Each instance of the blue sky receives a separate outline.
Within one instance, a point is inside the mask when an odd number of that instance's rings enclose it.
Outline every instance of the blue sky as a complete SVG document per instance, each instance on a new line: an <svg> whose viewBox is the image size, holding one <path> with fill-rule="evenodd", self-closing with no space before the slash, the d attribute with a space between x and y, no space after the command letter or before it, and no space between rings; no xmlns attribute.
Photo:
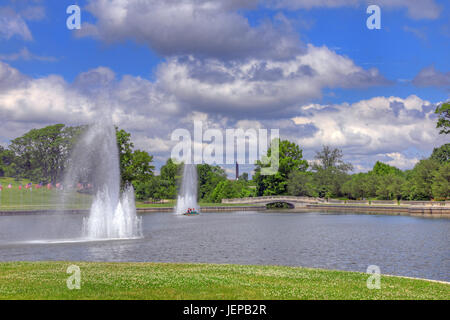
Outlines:
<svg viewBox="0 0 450 320"><path fill-rule="evenodd" d="M138 146L154 155L158 166L170 155L170 132L181 125L190 128L188 119L203 119L211 128L248 127L280 128L281 136L297 141L304 149L306 158L311 159L323 143L342 148L348 160L353 162L358 170L367 170L378 159L403 168L410 168L419 159L428 155L434 147L446 141L432 126L431 110L437 103L448 100L450 90L449 1L372 1L381 7L381 30L369 30L366 26L366 0L337 0L332 7L327 1L296 0L288 1L224 1L192 0L163 2L153 0L143 1L138 9L130 1L76 1L82 11L82 29L75 31L66 29L66 8L74 1L13 1L1 0L0 5L0 20L6 27L0 33L0 61L4 72L0 74L0 113L6 123L0 131L0 140L4 144L35 126L67 121L73 125L91 121L103 103L109 105L119 125L132 132ZM392 123L392 127L380 128L380 114L392 117L382 120ZM293 75L292 70L298 67L305 73ZM30 109L26 116L16 109ZM394 108L395 103L403 104L399 112ZM7 85L23 81L23 87ZM72 103L77 103L80 109L75 113ZM386 136L378 134L377 127L386 132ZM331 120L329 127L320 125ZM327 106L331 112L321 111ZM91 90L94 82L97 91ZM305 129L308 123L313 130Z"/></svg>

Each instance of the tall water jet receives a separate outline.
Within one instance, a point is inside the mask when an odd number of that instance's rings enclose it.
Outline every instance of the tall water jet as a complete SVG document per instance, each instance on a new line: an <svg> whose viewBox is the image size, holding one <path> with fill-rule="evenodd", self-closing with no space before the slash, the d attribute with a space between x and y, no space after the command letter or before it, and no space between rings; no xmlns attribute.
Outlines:
<svg viewBox="0 0 450 320"><path fill-rule="evenodd" d="M176 214L182 214L186 212L189 208L194 209L199 213L199 209L197 201L197 169L195 164L185 164L183 168L183 175L181 187L177 199Z"/></svg>
<svg viewBox="0 0 450 320"><path fill-rule="evenodd" d="M64 180L64 186L77 186L83 188L87 187L94 195L89 215L83 222L82 237L89 239L104 239L133 238L142 236L141 220L136 214L134 199L134 191L130 185L120 196L120 179L119 154L114 125L107 123L97 123L88 127L88 128L76 145L69 161L69 169Z"/></svg>

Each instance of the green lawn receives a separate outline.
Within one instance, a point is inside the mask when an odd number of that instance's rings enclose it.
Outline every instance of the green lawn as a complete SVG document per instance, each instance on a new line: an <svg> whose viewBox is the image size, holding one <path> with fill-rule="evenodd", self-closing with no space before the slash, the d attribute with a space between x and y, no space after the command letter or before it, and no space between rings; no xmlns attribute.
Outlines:
<svg viewBox="0 0 450 320"><path fill-rule="evenodd" d="M33 210L43 210L61 208L62 204L61 199L63 195L63 192L54 188L50 190L44 187L37 189L34 182L31 190L24 187L31 181L24 179L17 181L13 178L8 178L0 177L0 183L3 187L0 193L0 211ZM90 195L83 194L76 192L64 193L65 200L64 207L68 209L84 209L90 207L91 199ZM20 185L22 185L22 189L18 190ZM7 188L10 183L12 188Z"/></svg>
<svg viewBox="0 0 450 320"><path fill-rule="evenodd" d="M367 289L366 282L368 275L362 273L300 268L275 266L252 266L230 265L196 264L128 263L49 262L9 262L0 264L0 299L443 299L448 300L450 296L450 285L442 283L396 277L381 276L381 289ZM66 281L70 275L66 273L67 267L73 263L81 268L81 290L67 290Z"/></svg>

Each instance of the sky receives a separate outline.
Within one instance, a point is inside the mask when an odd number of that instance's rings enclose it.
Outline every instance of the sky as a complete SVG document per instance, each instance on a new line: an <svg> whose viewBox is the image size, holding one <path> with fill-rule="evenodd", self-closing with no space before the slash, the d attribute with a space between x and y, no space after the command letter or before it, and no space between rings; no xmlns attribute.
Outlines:
<svg viewBox="0 0 450 320"><path fill-rule="evenodd" d="M152 154L157 169L167 160L175 143L170 136L177 127L192 130L194 120L202 121L204 128L279 129L281 138L296 142L303 150L304 157L311 161L324 144L342 149L346 161L353 163L355 172L370 170L377 160L409 170L419 160L429 156L433 148L449 142L436 128L435 107L450 98L450 5L448 1L430 0L246 0L167 0L79 0L0 0L0 143L4 145L31 129L57 123L76 125L91 123L108 114L116 125L130 132L135 146ZM81 7L81 30L69 30L66 25L68 6L73 4ZM378 4L381 14L381 29L367 29L367 5ZM243 165L242 170L250 172L253 167ZM231 176L235 168L225 167Z"/></svg>

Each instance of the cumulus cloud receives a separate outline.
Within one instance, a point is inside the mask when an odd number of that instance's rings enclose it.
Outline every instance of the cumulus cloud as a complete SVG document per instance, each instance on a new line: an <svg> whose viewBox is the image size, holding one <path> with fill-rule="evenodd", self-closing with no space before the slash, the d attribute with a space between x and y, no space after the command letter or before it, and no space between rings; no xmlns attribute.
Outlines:
<svg viewBox="0 0 450 320"><path fill-rule="evenodd" d="M415 96L404 99L395 97L379 97L350 104L328 105L312 104L294 105L287 116L280 111L283 105L275 101L300 85L310 86L312 81L318 93L323 84L333 85L339 79L345 83L345 77L361 70L346 58L338 57L349 69L335 66L330 76L324 78L325 69L318 68L319 63L307 53L299 61L267 63L262 69L281 69L282 79L274 78L259 80L252 79L256 71L253 64L238 64L232 68L221 69L221 62L214 66L222 72L229 72L232 80L213 82L196 79L189 73L194 60L181 65L179 61L170 61L160 69L154 82L138 77L126 75L119 78L110 68L100 67L80 73L71 84L58 75L52 75L41 78L29 78L5 63L0 63L0 116L3 124L0 128L0 139L4 142L20 135L32 128L60 122L70 125L86 124L98 120L105 114L110 115L114 123L132 133L136 147L150 151L160 166L170 155L170 151L175 142L171 141L171 133L178 128L186 128L192 132L193 120L202 120L204 129L213 128L224 130L228 128L279 129L281 137L296 141L305 151L306 157L313 158L313 152L325 144L342 148L355 164L366 167L374 158L398 152L403 154L408 147L428 151L441 142L435 129L434 105ZM253 120L247 120L239 114L219 112L214 106L207 108L205 103L209 98L212 104L217 100L223 99L223 106L228 104L237 111L239 106L255 111ZM265 117L258 111L261 105L273 110L272 117ZM271 91L278 96L274 98L264 90L271 90L271 85L282 92ZM303 90L309 91L301 87L295 96L301 100ZM326 60L336 54L328 52L322 58ZM172 62L179 76L170 72ZM297 72L306 65L313 70ZM324 48L310 48L323 54ZM195 91L189 81L197 81ZM217 98L209 95L208 91L213 91ZM198 99L191 95L193 89ZM397 158L391 156L388 160Z"/></svg>
<svg viewBox="0 0 450 320"><path fill-rule="evenodd" d="M392 166L394 166L401 169L411 169L420 159L414 157L412 158L408 158L404 155L398 152L391 152L393 153L389 153L385 154L391 159L385 162Z"/></svg>
<svg viewBox="0 0 450 320"><path fill-rule="evenodd" d="M434 0L272 0L271 3L280 8L297 9L327 8L348 7L356 7L364 5L379 5L383 10L384 8L391 9L406 9L408 16L414 19L435 19L439 17L442 9Z"/></svg>
<svg viewBox="0 0 450 320"><path fill-rule="evenodd" d="M450 88L450 72L442 72L438 70L432 64L431 66L423 68L415 77L412 82L415 86L422 87L428 87L432 86L437 87L445 87Z"/></svg>
<svg viewBox="0 0 450 320"><path fill-rule="evenodd" d="M251 26L248 20L242 15L238 13L237 9L253 7L258 1L219 1L207 0L163 1L155 0L133 1L95 0L88 3L87 10L98 19L95 24L85 23L77 33L78 36L92 36L109 43L129 39L133 39L148 46L160 54L167 56L192 54L205 57L216 57L224 59L232 59L246 57L266 57L282 59L289 57L299 52L301 48L298 37L285 23L285 19L276 19L275 23L266 21L257 26Z"/></svg>
<svg viewBox="0 0 450 320"><path fill-rule="evenodd" d="M391 84L375 69L366 70L358 66L349 58L339 55L325 47L316 47L309 44L305 53L288 60L264 60L254 59L246 61L224 62L216 59L176 58L169 59L166 63L161 64L157 72L158 80L168 92L179 98L184 104L205 112L218 112L222 114L243 116L256 113L261 117L270 113L292 112L292 108L316 98L321 98L323 88L356 88Z"/></svg>
<svg viewBox="0 0 450 320"><path fill-rule="evenodd" d="M346 103L326 106L318 105L308 105L302 108L302 114L292 118L294 125L285 126L287 135L293 138L302 146L307 149L318 149L322 144L342 148L345 154L362 167L367 167L369 159L373 162L377 156L385 155L388 161L403 168L410 167L415 163L417 157L411 158L405 158L404 153L412 148L423 154L429 154L433 148L445 142L444 137L440 137L436 129L436 118L434 112L435 105L414 95L404 99L397 97L376 97L351 104ZM309 136L300 136L295 130L297 126L301 129L305 125L315 126L316 130Z"/></svg>

